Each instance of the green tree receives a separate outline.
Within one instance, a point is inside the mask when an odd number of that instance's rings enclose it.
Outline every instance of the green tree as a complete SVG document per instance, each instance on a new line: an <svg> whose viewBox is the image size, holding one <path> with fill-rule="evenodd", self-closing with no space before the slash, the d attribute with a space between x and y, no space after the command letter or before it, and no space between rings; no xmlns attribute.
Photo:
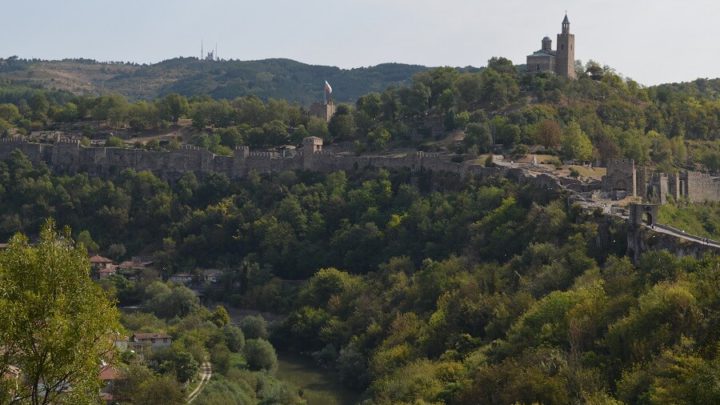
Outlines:
<svg viewBox="0 0 720 405"><path fill-rule="evenodd" d="M307 124L307 130L310 136L314 136L319 137L326 140L328 139L329 132L328 127L328 123L324 120L317 117L310 117Z"/></svg>
<svg viewBox="0 0 720 405"><path fill-rule="evenodd" d="M0 344L3 348L3 354L0 358L0 372L5 372L10 365L18 367L23 374L26 384L21 384L17 395L22 401L33 404L74 404L96 402L98 394L98 364L113 346L115 333L119 330L119 313L100 287L93 283L89 276L90 268L86 251L72 241L69 231L58 233L51 220L43 226L38 244L30 245L26 236L20 235L13 237L7 250L0 253Z"/></svg>
<svg viewBox="0 0 720 405"><path fill-rule="evenodd" d="M123 257L126 253L126 249L124 244L120 243L114 243L109 246L106 252L107 255L111 258L117 261Z"/></svg>
<svg viewBox="0 0 720 405"><path fill-rule="evenodd" d="M217 343L210 351L210 360L213 366L214 370L222 374L227 374L230 368L231 353L227 346L222 343Z"/></svg>
<svg viewBox="0 0 720 405"><path fill-rule="evenodd" d="M231 325L224 325L223 332L225 339L226 344L228 348L233 352L239 352L243 350L245 343L245 338L243 333L241 329L235 326Z"/></svg>
<svg viewBox="0 0 720 405"><path fill-rule="evenodd" d="M488 62L487 69L492 69L500 73L510 74L512 75L516 74L516 70L511 60L503 57L492 57Z"/></svg>
<svg viewBox="0 0 720 405"><path fill-rule="evenodd" d="M21 115L18 108L13 104L5 103L0 105L0 119L4 120L11 123L16 121L20 119Z"/></svg>
<svg viewBox="0 0 720 405"><path fill-rule="evenodd" d="M169 376L154 377L154 376L149 379L141 383L132 397L131 403L135 405L180 405L186 403L186 399L181 387L175 379Z"/></svg>
<svg viewBox="0 0 720 405"><path fill-rule="evenodd" d="M13 125L7 121L3 119L0 119L0 135L3 136L7 136L9 133L10 129L13 129Z"/></svg>
<svg viewBox="0 0 720 405"><path fill-rule="evenodd" d="M273 347L269 342L263 339L251 339L246 342L244 351L248 366L252 370L261 370L274 371L277 367L277 356Z"/></svg>
<svg viewBox="0 0 720 405"><path fill-rule="evenodd" d="M476 73L463 73L455 82L455 86L457 97L458 108L462 110L471 110L479 103L482 96L482 77Z"/></svg>
<svg viewBox="0 0 720 405"><path fill-rule="evenodd" d="M177 380L182 383L187 382L191 380L195 377L199 370L199 365L198 363L189 352L182 351L175 353L173 361L175 366L175 371Z"/></svg>
<svg viewBox="0 0 720 405"><path fill-rule="evenodd" d="M376 128L368 134L368 140L372 148L376 150L380 150L385 148L391 137L390 132L383 128Z"/></svg>
<svg viewBox="0 0 720 405"><path fill-rule="evenodd" d="M146 287L146 294L148 298L146 305L154 314L162 318L172 318L176 316L185 316L199 308L199 302L197 296L189 288L182 286L172 286L172 288L160 282L155 282Z"/></svg>
<svg viewBox="0 0 720 405"><path fill-rule="evenodd" d="M110 136L105 142L105 146L108 147L124 147L125 145L124 141L120 138L115 136Z"/></svg>
<svg viewBox="0 0 720 405"><path fill-rule="evenodd" d="M89 231L83 230L78 234L77 238L77 242L81 244L89 251L95 253L99 251L99 246L92 238Z"/></svg>
<svg viewBox="0 0 720 405"><path fill-rule="evenodd" d="M570 159L582 161L587 161L592 159L592 154L593 150L592 143L588 136L585 134L577 123L571 122L565 130L561 142L561 148L562 156L566 159Z"/></svg>
<svg viewBox="0 0 720 405"><path fill-rule="evenodd" d="M212 318L213 323L219 327L222 327L226 325L230 322L230 317L228 312L223 305L217 305L215 309L212 314Z"/></svg>
<svg viewBox="0 0 720 405"><path fill-rule="evenodd" d="M44 121L47 117L48 112L50 108L50 103L46 96L44 92L38 92L33 95L29 101L29 105L32 110L32 119L35 120Z"/></svg>
<svg viewBox="0 0 720 405"><path fill-rule="evenodd" d="M265 320L260 316L247 316L241 320L239 325L244 335L248 339L267 339L268 335L267 328L267 324Z"/></svg>
<svg viewBox="0 0 720 405"><path fill-rule="evenodd" d="M328 124L329 133L333 140L344 141L353 139L355 132L355 122L350 107L346 105L339 105L337 108L335 113Z"/></svg>
<svg viewBox="0 0 720 405"><path fill-rule="evenodd" d="M186 98L176 93L171 93L158 102L162 119L175 123L177 123L180 118L189 113L189 105Z"/></svg>
<svg viewBox="0 0 720 405"><path fill-rule="evenodd" d="M492 137L489 129L486 124L476 123L471 123L467 125L465 132L465 144L469 146L473 145L477 145L481 151L488 151L492 144Z"/></svg>
<svg viewBox="0 0 720 405"><path fill-rule="evenodd" d="M556 121L548 120L544 120L537 125L535 129L534 136L537 143L547 148L556 148L560 142L562 133L560 126Z"/></svg>

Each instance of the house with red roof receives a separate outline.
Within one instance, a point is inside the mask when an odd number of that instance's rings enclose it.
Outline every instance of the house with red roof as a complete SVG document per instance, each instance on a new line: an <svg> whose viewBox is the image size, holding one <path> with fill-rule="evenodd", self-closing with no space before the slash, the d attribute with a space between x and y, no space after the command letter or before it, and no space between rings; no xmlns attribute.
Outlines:
<svg viewBox="0 0 720 405"><path fill-rule="evenodd" d="M102 256L98 255L94 255L89 259L91 266L92 274L94 278L99 279L108 277L111 275L116 273L117 267L112 260Z"/></svg>
<svg viewBox="0 0 720 405"><path fill-rule="evenodd" d="M119 370L111 365L102 365L99 374L99 378L102 383L100 394L102 400L106 403L114 403L112 392L117 381L125 378Z"/></svg>

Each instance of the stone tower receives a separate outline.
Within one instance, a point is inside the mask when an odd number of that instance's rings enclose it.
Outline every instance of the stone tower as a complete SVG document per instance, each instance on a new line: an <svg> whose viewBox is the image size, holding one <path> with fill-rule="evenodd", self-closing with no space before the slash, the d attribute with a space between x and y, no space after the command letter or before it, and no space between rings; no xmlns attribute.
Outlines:
<svg viewBox="0 0 720 405"><path fill-rule="evenodd" d="M542 41L542 45L541 50L544 51L548 52L552 52L552 41L548 36L544 37Z"/></svg>
<svg viewBox="0 0 720 405"><path fill-rule="evenodd" d="M576 79L575 64L575 39L574 35L570 33L570 23L566 13L566 15L562 23L562 33L557 35L557 48L555 68L557 74L564 77L572 79Z"/></svg>

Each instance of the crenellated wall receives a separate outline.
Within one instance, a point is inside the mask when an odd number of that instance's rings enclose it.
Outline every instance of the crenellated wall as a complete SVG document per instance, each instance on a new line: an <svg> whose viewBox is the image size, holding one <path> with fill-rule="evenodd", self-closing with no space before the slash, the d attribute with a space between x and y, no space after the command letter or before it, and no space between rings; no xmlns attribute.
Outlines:
<svg viewBox="0 0 720 405"><path fill-rule="evenodd" d="M687 172L682 175L686 189L685 195L690 202L720 201L720 178L701 173L693 172Z"/></svg>
<svg viewBox="0 0 720 405"><path fill-rule="evenodd" d="M12 139L0 139L0 159L6 159L15 150L20 150L34 163L43 162L55 170L68 173L85 172L95 175L102 175L118 173L125 169L146 170L166 178L177 178L186 172L205 173L215 172L224 174L231 178L244 177L250 172L267 173L301 169L324 172L359 169L370 167L393 169L405 168L414 171L430 170L456 173L463 176L467 174L484 175L490 172L502 172L508 169L470 166L450 161L449 156L432 153L418 152L388 156L359 156L347 154L338 154L322 150L322 141L318 138L309 138L309 147L288 156L273 151L253 151L244 146L236 148L232 156L216 155L204 149L186 145L175 151L153 151L107 147L83 147L77 141L48 144L29 143Z"/></svg>

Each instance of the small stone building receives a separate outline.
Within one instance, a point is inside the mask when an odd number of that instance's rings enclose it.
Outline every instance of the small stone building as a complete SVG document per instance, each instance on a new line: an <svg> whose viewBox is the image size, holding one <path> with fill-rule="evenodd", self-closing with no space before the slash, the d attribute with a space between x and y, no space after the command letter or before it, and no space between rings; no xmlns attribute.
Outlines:
<svg viewBox="0 0 720 405"><path fill-rule="evenodd" d="M136 333L131 336L129 346L135 349L140 349L149 347L153 349L165 347L169 347L172 343L172 338L168 334L162 333Z"/></svg>

